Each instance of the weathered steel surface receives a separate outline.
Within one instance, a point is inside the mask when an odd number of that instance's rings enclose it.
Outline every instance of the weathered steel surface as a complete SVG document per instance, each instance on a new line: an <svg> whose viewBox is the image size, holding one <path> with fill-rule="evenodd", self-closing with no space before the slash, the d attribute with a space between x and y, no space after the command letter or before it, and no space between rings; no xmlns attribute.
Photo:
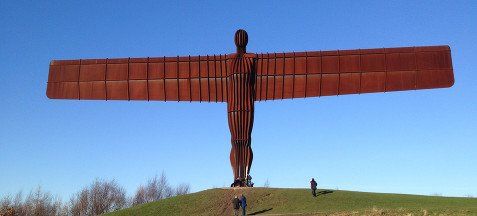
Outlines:
<svg viewBox="0 0 477 216"><path fill-rule="evenodd" d="M257 54L256 73L256 101L267 100L353 94L410 90L449 87L453 85L454 81L450 50L449 46L434 46L430 47L413 47L370 49L325 51Z"/></svg>
<svg viewBox="0 0 477 216"><path fill-rule="evenodd" d="M228 120L231 136L232 148L230 154L230 160L234 174L234 178L245 179L249 173L253 158L253 153L251 147L251 134L253 126L254 110L254 101L255 95L254 86L255 76L254 78L255 59L255 54L246 54L246 46L248 42L248 38L247 33L243 30L238 30L235 35L235 43L237 47L237 54L231 63L231 74L229 78L227 107L228 115Z"/></svg>
<svg viewBox="0 0 477 216"><path fill-rule="evenodd" d="M143 58L109 59L57 60L51 61L47 93L48 98L61 99L106 100L148 100L226 102L226 81L227 77L226 54L217 56L202 56Z"/></svg>
<svg viewBox="0 0 477 216"><path fill-rule="evenodd" d="M256 54L245 52L249 37L244 30L238 30L235 35L237 53L224 55L161 57L153 58L93 59L71 60L51 60L47 89L47 97L54 99L104 100L148 100L171 101L227 102L228 120L231 136L230 162L233 169L234 179L244 179L249 173L253 158L251 146L251 134L253 126L255 101L340 95L452 87L454 79L450 48L445 46L410 47L325 51Z"/></svg>

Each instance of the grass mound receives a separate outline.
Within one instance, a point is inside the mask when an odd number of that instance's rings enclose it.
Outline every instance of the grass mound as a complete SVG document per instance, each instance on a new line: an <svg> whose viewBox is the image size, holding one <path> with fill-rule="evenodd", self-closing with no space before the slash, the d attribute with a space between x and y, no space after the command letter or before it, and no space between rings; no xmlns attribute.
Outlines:
<svg viewBox="0 0 477 216"><path fill-rule="evenodd" d="M430 196L395 194L373 193L335 190L319 190L317 197L313 197L308 189L255 188L245 188L241 189L212 189L162 200L137 206L108 214L110 216L137 215L232 215L231 199L236 195L244 194L247 198L248 204L247 215L477 215L477 198L465 198Z"/></svg>

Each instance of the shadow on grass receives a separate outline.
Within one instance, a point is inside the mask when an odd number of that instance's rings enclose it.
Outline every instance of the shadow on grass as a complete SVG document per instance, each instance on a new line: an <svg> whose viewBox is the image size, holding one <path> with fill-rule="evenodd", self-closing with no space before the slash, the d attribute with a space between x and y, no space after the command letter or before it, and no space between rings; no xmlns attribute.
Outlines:
<svg viewBox="0 0 477 216"><path fill-rule="evenodd" d="M329 190L325 190L317 192L317 196L324 195L331 193L333 193L333 191Z"/></svg>
<svg viewBox="0 0 477 216"><path fill-rule="evenodd" d="M248 214L246 215L255 215L260 214L271 210L274 208L268 208L270 209L266 209L258 211Z"/></svg>

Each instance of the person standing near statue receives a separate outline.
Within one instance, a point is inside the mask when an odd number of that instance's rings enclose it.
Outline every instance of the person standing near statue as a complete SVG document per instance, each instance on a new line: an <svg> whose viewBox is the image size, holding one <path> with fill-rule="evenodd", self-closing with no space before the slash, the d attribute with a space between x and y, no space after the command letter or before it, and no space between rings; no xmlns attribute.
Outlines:
<svg viewBox="0 0 477 216"><path fill-rule="evenodd" d="M234 213L234 216L238 216L239 215L239 211L241 203L241 202L237 196L236 195L232 201Z"/></svg>
<svg viewBox="0 0 477 216"><path fill-rule="evenodd" d="M253 182L251 181L252 179L253 178L249 175L247 175L246 182L246 186L249 187L253 187Z"/></svg>
<svg viewBox="0 0 477 216"><path fill-rule="evenodd" d="M245 216L246 214L247 201L245 196L242 194L240 200L241 204L240 204L242 208L242 216Z"/></svg>
<svg viewBox="0 0 477 216"><path fill-rule="evenodd" d="M312 194L315 198L316 197L317 183L314 179L313 177L310 182L311 190L312 190Z"/></svg>

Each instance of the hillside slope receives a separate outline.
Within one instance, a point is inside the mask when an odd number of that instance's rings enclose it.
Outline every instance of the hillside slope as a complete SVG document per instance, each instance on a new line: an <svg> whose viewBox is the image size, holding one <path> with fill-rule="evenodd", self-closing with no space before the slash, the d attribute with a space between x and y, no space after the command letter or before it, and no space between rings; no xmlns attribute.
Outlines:
<svg viewBox="0 0 477 216"><path fill-rule="evenodd" d="M232 215L231 201L234 195L244 194L248 201L248 215L477 215L477 198L465 198L445 197L393 194L358 192L334 190L319 190L319 194L316 198L311 196L309 189L251 188L243 189L212 189L186 195L179 196L122 210L108 214L110 216L137 215Z"/></svg>

